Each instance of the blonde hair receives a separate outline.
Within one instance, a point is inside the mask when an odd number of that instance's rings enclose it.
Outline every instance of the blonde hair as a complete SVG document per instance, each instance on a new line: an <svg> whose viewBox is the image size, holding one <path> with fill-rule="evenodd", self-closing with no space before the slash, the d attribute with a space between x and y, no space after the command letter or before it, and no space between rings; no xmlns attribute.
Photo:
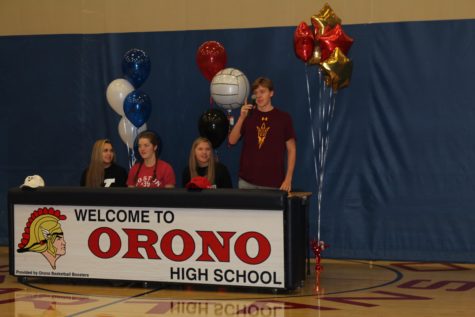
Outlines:
<svg viewBox="0 0 475 317"><path fill-rule="evenodd" d="M58 217L51 214L45 214L39 216L32 221L30 228L30 234L29 241L21 252L31 251L32 252L42 253L46 251L52 255L52 256L56 256L57 249L54 245L56 238L63 235L62 229L59 221Z"/></svg>
<svg viewBox="0 0 475 317"><path fill-rule="evenodd" d="M104 180L104 172L103 155L103 151L105 144L109 144L112 146L110 140L106 139L98 139L94 144L92 150L90 163L86 173L85 184L86 187L101 187ZM113 162L115 162L115 153L113 156ZM112 151L114 154L113 146Z"/></svg>
<svg viewBox="0 0 475 317"><path fill-rule="evenodd" d="M200 143L207 143L211 149L211 153L210 158L208 163L206 179L207 178L211 184L214 184L215 176L215 159L213 151L212 143L206 138L202 137L198 137L193 143L191 149L189 157L189 163L190 179L195 178L193 177L199 176L197 170L198 166L196 158L195 151L197 147Z"/></svg>

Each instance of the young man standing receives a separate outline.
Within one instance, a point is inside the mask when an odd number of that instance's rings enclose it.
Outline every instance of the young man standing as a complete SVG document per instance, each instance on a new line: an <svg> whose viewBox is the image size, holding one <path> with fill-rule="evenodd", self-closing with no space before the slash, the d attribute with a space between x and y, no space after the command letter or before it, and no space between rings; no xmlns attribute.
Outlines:
<svg viewBox="0 0 475 317"><path fill-rule="evenodd" d="M238 187L244 189L278 189L289 192L291 187L296 158L296 151L295 134L290 115L272 106L271 99L274 93L273 84L270 79L263 77L258 77L252 85L252 90L255 97L256 107L250 104L246 104L241 107L240 115L228 138L229 144L234 145L242 138L243 144L240 160L239 181Z"/></svg>

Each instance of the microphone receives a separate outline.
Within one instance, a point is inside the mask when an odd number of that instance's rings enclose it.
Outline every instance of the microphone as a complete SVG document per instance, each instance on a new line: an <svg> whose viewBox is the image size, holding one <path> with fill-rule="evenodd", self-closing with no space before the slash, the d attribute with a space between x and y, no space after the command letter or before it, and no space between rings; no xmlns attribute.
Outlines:
<svg viewBox="0 0 475 317"><path fill-rule="evenodd" d="M257 100L256 102L257 97L254 93L251 97L251 103L253 107L248 111L248 115L250 115L253 109L255 109L257 106Z"/></svg>

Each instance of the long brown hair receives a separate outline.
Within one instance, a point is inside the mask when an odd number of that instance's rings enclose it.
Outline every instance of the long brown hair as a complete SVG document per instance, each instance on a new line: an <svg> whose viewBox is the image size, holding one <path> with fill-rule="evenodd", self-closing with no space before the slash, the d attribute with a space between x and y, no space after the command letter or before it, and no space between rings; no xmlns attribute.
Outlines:
<svg viewBox="0 0 475 317"><path fill-rule="evenodd" d="M85 184L86 187L101 187L104 180L104 170L103 157L102 155L105 144L111 144L110 140L106 139L98 139L94 144L92 149L91 158L89 166L87 170ZM113 162L115 162L115 154L112 146L113 153Z"/></svg>
<svg viewBox="0 0 475 317"><path fill-rule="evenodd" d="M190 180L194 177L199 176L197 172L198 165L196 160L195 151L198 145L203 142L208 144L211 150L210 158L208 163L207 172L206 178L210 181L211 184L214 184L215 176L215 159L211 142L206 138L202 137L198 137L193 143L191 149L189 157L189 162Z"/></svg>
<svg viewBox="0 0 475 317"><path fill-rule="evenodd" d="M158 161L158 151L159 143L157 135L154 132L150 131L143 131L137 136L137 140L143 139L148 139L153 146L157 146L157 148L155 151L155 159L154 172L153 176L152 181L156 179L156 169ZM134 176L134 182L136 185L138 178L138 176L144 162L143 158L141 158L139 163L139 166Z"/></svg>

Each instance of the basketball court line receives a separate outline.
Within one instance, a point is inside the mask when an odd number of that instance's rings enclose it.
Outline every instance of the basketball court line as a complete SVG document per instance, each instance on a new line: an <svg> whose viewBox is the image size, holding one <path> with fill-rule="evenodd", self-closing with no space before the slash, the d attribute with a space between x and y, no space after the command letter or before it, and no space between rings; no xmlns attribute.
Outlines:
<svg viewBox="0 0 475 317"><path fill-rule="evenodd" d="M238 315L265 316L299 316L320 315L365 317L374 316L396 317L401 315L418 316L471 316L475 308L473 297L475 291L474 264L462 264L413 262L375 262L359 260L323 259L324 268L320 275L320 291L316 291L314 264L310 266L311 272L300 288L292 291L273 293L271 289L262 289L213 286L205 285L167 284L151 283L147 285L137 282L100 280L90 281L28 278L26 282L19 282L17 278L8 274L8 252L0 249L0 264L3 292L0 292L0 309L2 317L15 316L27 317L34 316L140 316L144 315L179 316L234 316Z"/></svg>
<svg viewBox="0 0 475 317"><path fill-rule="evenodd" d="M210 300L214 301L219 300L254 300L284 298L292 298L314 296L319 295L313 288L311 284L315 281L315 277L313 273L307 277L304 286L295 290L274 292L270 289L257 289L258 294L263 294L254 297L256 290L248 287L229 287L198 285L189 286L184 284L168 284L161 287L154 287L157 283L150 283L151 290L140 294L128 296L131 298L135 298L160 292L165 293L165 297L157 297L154 299L193 300L198 300L203 301ZM28 278L26 282L18 282L28 287L42 291L65 295L80 296L88 296L110 298L114 298L121 295L91 294L89 287L105 288L104 291L124 287L119 284L128 284L128 290L145 288L141 282L119 281L103 281L99 280L82 282L71 279L62 281L58 280L49 280L46 278ZM403 273L397 269L389 266L375 264L371 264L372 268L377 268L394 273L393 279L384 280L380 283L363 287L333 291L326 291L323 295L328 295L341 294L368 290L387 286L397 282L403 278ZM208 294L219 295L226 294L226 297L198 297L188 296L190 291L194 294L204 292ZM369 262L353 260L331 260L343 264L346 262L359 264L367 267ZM173 291L186 296L180 297L174 296L173 298L167 297L167 292ZM326 278L322 271L322 282L328 282L338 280L338 278ZM70 289L80 288L77 292L58 289L62 286ZM232 295L242 296L243 292L252 296L236 297ZM50 283L53 287L39 286ZM353 278L354 281L359 282L361 278ZM85 292L80 292L81 286ZM353 279L346 278L346 282Z"/></svg>

